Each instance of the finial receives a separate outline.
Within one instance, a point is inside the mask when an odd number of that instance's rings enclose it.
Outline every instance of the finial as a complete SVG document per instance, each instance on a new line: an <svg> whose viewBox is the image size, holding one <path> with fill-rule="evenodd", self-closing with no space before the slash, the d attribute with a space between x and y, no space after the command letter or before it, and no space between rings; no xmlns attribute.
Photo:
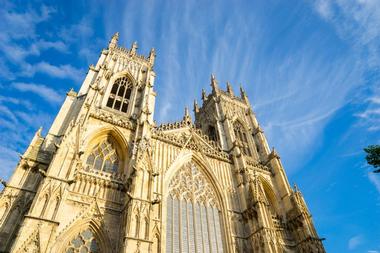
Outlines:
<svg viewBox="0 0 380 253"><path fill-rule="evenodd" d="M242 99L244 95L245 97L245 92L243 86L242 88L242 84L239 84L240 88L239 86L240 90L240 92Z"/></svg>
<svg viewBox="0 0 380 253"><path fill-rule="evenodd" d="M299 192L299 189L297 185L295 183L294 186L294 190L295 192Z"/></svg>
<svg viewBox="0 0 380 253"><path fill-rule="evenodd" d="M194 113L198 113L199 111L199 107L196 99L194 99Z"/></svg>
<svg viewBox="0 0 380 253"><path fill-rule="evenodd" d="M112 37L109 43L109 49L114 48L116 47L119 39L119 32L116 32Z"/></svg>
<svg viewBox="0 0 380 253"><path fill-rule="evenodd" d="M243 100L248 104L249 104L248 98L244 89L242 86L242 84L240 84L240 95Z"/></svg>
<svg viewBox="0 0 380 253"><path fill-rule="evenodd" d="M214 74L211 74L211 83L212 91L215 92L218 90L218 86L217 81Z"/></svg>
<svg viewBox="0 0 380 253"><path fill-rule="evenodd" d="M35 135L39 136L40 138L42 136L42 132L43 128L44 127L40 126Z"/></svg>
<svg viewBox="0 0 380 253"><path fill-rule="evenodd" d="M229 81L227 81L227 91L229 94L233 96L234 95L232 87Z"/></svg>
<svg viewBox="0 0 380 253"><path fill-rule="evenodd" d="M188 107L186 105L185 110L183 120L184 121L188 124L191 124L192 120L192 119L189 113Z"/></svg>
<svg viewBox="0 0 380 253"><path fill-rule="evenodd" d="M202 87L202 98L203 102L207 99L206 92Z"/></svg>
<svg viewBox="0 0 380 253"><path fill-rule="evenodd" d="M155 50L153 47L150 51L149 56L149 61L153 66L155 59L156 55Z"/></svg>
<svg viewBox="0 0 380 253"><path fill-rule="evenodd" d="M42 129L44 128L40 127L35 133L35 134L32 140L31 141L30 146L27 150L29 150L31 146L32 146L36 145L40 137L42 137ZM24 152L26 153L28 151ZM22 155L21 156L22 158Z"/></svg>
<svg viewBox="0 0 380 253"><path fill-rule="evenodd" d="M134 41L131 48L130 53L133 55L135 55L138 48L137 42L135 41Z"/></svg>
<svg viewBox="0 0 380 253"><path fill-rule="evenodd" d="M69 91L69 93L68 91L66 95L69 96L76 97L77 95L77 94L72 87Z"/></svg>

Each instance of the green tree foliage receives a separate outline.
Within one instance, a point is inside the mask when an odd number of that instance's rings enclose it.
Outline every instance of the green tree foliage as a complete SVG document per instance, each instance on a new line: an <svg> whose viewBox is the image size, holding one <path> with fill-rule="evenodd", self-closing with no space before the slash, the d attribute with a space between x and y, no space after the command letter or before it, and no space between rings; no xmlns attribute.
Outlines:
<svg viewBox="0 0 380 253"><path fill-rule="evenodd" d="M380 173L380 145L371 145L363 149L367 153L366 158L368 164L373 166L375 168L374 173Z"/></svg>

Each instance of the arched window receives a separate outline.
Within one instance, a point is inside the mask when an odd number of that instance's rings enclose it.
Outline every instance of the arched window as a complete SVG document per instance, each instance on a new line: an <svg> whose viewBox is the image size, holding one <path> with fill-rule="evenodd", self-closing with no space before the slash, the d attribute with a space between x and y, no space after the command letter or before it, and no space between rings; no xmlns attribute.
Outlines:
<svg viewBox="0 0 380 253"><path fill-rule="evenodd" d="M88 169L92 169L109 172L117 172L119 165L119 159L115 147L114 149L114 144L110 137L105 140L96 146L92 151L88 157L86 162L87 168Z"/></svg>
<svg viewBox="0 0 380 253"><path fill-rule="evenodd" d="M250 150L249 147L248 142L247 135L244 128L240 122L236 121L234 124L234 129L235 137L238 142L238 144L241 148L244 155L249 156L251 156L252 155Z"/></svg>
<svg viewBox="0 0 380 253"><path fill-rule="evenodd" d="M217 132L214 126L210 125L208 127L208 135L211 140L216 141L217 141Z"/></svg>
<svg viewBox="0 0 380 253"><path fill-rule="evenodd" d="M140 223L140 219L138 215L136 215L135 218L136 223L135 232L135 237L138 238L139 238Z"/></svg>
<svg viewBox="0 0 380 253"><path fill-rule="evenodd" d="M215 191L206 178L199 170L196 165L191 162L181 167L170 181L169 186L167 200L166 238L166 252L170 253L179 252L186 252L191 253L206 252L219 253L224 251L221 221L221 216L220 206L216 197Z"/></svg>
<svg viewBox="0 0 380 253"><path fill-rule="evenodd" d="M48 194L45 194L43 200L43 204L42 209L40 215L40 217L44 217L45 213L48 203L49 198Z"/></svg>
<svg viewBox="0 0 380 253"><path fill-rule="evenodd" d="M65 251L65 253L78 253L76 252L85 253L96 253L100 252L99 245L95 237L93 232L89 229L86 229L75 237L75 238L71 240Z"/></svg>
<svg viewBox="0 0 380 253"><path fill-rule="evenodd" d="M159 253L161 249L160 241L159 236L157 233L154 237L153 242L153 246L152 244L153 250L152 248L152 253Z"/></svg>
<svg viewBox="0 0 380 253"><path fill-rule="evenodd" d="M145 218L145 239L148 240L149 238L149 220L146 216Z"/></svg>
<svg viewBox="0 0 380 253"><path fill-rule="evenodd" d="M113 85L107 102L107 106L116 110L121 111L126 113L130 102L130 98L132 90L133 85L130 79L126 77L123 77L116 79Z"/></svg>

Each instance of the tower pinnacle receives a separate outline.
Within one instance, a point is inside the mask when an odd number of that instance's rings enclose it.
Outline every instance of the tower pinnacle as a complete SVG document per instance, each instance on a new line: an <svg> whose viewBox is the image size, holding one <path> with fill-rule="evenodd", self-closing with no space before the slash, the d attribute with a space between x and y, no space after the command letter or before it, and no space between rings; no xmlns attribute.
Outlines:
<svg viewBox="0 0 380 253"><path fill-rule="evenodd" d="M229 94L233 96L234 95L232 87L230 82L227 81L227 91Z"/></svg>
<svg viewBox="0 0 380 253"><path fill-rule="evenodd" d="M240 83L240 95L243 100L248 104L249 104L248 98L246 93L244 89Z"/></svg>
<svg viewBox="0 0 380 253"><path fill-rule="evenodd" d="M218 84L214 74L211 74L211 84L212 90L213 92L217 92L218 90Z"/></svg>
<svg viewBox="0 0 380 253"><path fill-rule="evenodd" d="M192 119L189 113L188 107L186 105L185 110L183 120L184 121L188 124L191 124L192 120Z"/></svg>
<svg viewBox="0 0 380 253"><path fill-rule="evenodd" d="M149 61L153 66L155 59L156 55L155 50L156 49L152 48L149 54Z"/></svg>
<svg viewBox="0 0 380 253"><path fill-rule="evenodd" d="M130 51L131 55L135 55L138 48L138 45L136 41L133 42L133 43Z"/></svg>
<svg viewBox="0 0 380 253"><path fill-rule="evenodd" d="M206 95L206 91L202 88L202 98L203 102L207 99Z"/></svg>
<svg viewBox="0 0 380 253"><path fill-rule="evenodd" d="M109 49L111 49L116 47L119 39L119 32L116 32L112 37L109 43Z"/></svg>
<svg viewBox="0 0 380 253"><path fill-rule="evenodd" d="M199 111L199 107L196 99L194 99L194 113L200 112Z"/></svg>

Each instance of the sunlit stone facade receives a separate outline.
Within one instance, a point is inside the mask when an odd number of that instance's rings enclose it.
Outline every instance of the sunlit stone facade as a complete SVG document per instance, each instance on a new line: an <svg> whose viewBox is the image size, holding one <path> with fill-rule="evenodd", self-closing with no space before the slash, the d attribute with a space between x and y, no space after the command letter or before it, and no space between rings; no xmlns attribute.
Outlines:
<svg viewBox="0 0 380 253"><path fill-rule="evenodd" d="M202 105L194 104L194 123L186 109L182 120L157 126L153 119L155 106L154 73L155 50L151 51L148 57L137 54L137 43L129 49L118 47L118 33L112 37L107 49L103 50L96 65L91 65L79 92L70 91L46 136L42 137L40 129L35 135L0 195L0 252L51 252L55 253L92 252L150 252L154 253L161 252L324 252L323 246L314 228L310 213L300 192L290 187L279 157L275 150L270 150L243 89L237 97L228 83L226 91L222 90L214 76L211 77L211 94L202 93Z"/></svg>

